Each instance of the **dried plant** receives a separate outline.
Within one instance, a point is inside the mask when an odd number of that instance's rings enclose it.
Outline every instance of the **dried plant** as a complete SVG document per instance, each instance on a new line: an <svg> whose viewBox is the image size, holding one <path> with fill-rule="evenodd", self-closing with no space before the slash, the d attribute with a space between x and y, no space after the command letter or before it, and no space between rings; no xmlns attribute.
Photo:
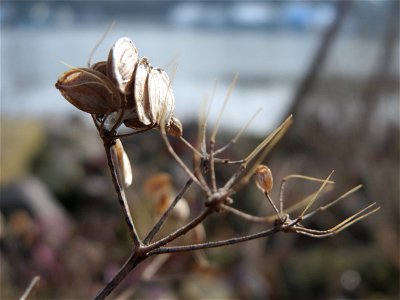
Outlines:
<svg viewBox="0 0 400 300"><path fill-rule="evenodd" d="M197 250L230 245L264 237L280 232L300 234L320 238L334 235L358 221L375 212L380 208L374 203L327 230L319 230L306 227L302 222L337 203L362 187L357 186L326 205L310 210L324 190L335 182L330 180L332 172L325 180L297 174L286 176L281 183L279 198L274 200L270 195L273 185L273 176L269 168L262 163L275 144L281 139L292 123L292 116L288 117L281 125L265 137L247 156L239 160L223 157L223 153L238 140L253 118L224 146L217 148L216 142L222 115L237 79L236 75L229 89L215 125L207 138L207 118L211 105L205 105L199 119L198 139L195 145L190 144L182 135L182 124L174 115L174 97L168 75L164 70L152 67L146 56L138 60L138 52L132 41L127 38L120 38L110 51L107 61L101 61L91 65L87 68L73 68L61 75L56 83L56 87L68 101L79 109L90 114L103 142L113 182L132 242L132 250L130 256L118 272L94 298L105 299L120 283L130 271L143 261L154 255ZM130 212L125 194L125 187L132 183L132 175L130 163L119 138L144 132L151 129L158 129L168 151L188 176L188 180L173 200L160 203L160 217L145 237L139 236ZM194 244L169 246L172 242L193 230L204 230L201 225L211 214L231 213L246 221L265 224L265 229L257 233L215 241L204 241L204 235ZM200 213L178 229L155 241L156 235L177 206L184 201L183 197L193 183L201 189L203 196L203 209ZM271 216L255 216L242 211L234 207L234 196L241 189L247 186L253 177L261 194L276 213ZM293 206L285 208L283 192L287 181L295 179L319 182L321 184L318 190ZM169 140L169 136L178 139L187 146L193 155L193 167L187 166L173 148ZM215 169L224 164L236 165L235 172L224 182L217 182ZM119 130L123 124L132 130L127 134L120 134ZM301 211L296 216L290 215L297 211Z"/></svg>

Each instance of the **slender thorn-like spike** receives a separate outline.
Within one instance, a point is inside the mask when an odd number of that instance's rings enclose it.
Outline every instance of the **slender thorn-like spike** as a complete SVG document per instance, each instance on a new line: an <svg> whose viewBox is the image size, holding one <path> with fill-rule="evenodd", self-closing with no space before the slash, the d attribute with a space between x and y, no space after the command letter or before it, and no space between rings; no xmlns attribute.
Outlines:
<svg viewBox="0 0 400 300"><path fill-rule="evenodd" d="M221 153L227 149L232 145L236 143L242 135L247 129L255 118L261 112L262 108L259 108L248 121L240 130L235 136L235 137L230 140L227 144L220 148L215 151L215 155L217 155Z"/></svg>
<svg viewBox="0 0 400 300"><path fill-rule="evenodd" d="M311 212L306 215L303 216L303 219L306 219L312 216L321 211L325 210L339 202L360 189L362 186L363 185L359 185L348 191L334 200L327 204L318 208Z"/></svg>
<svg viewBox="0 0 400 300"><path fill-rule="evenodd" d="M286 120L265 139L257 146L255 150L244 159L244 163L240 166L239 170L235 173L231 180L230 180L225 184L225 188L231 189L237 192L242 187L246 185L255 172L259 164L264 160L267 155L273 148L276 144L284 135L292 123L292 114ZM240 181L236 183L236 179L240 177L242 173L246 170L248 164L261 150L262 152L257 160L249 171L242 177ZM266 148L263 150L264 146Z"/></svg>
<svg viewBox="0 0 400 300"><path fill-rule="evenodd" d="M302 212L299 217L299 219L302 219L307 211L315 201L318 197L322 191L328 183L334 171L333 170L322 184L317 192L311 200L309 201L307 205Z"/></svg>
<svg viewBox="0 0 400 300"><path fill-rule="evenodd" d="M277 218L276 214L275 214L271 216L257 216L249 214L225 204L221 204L221 208L225 211L232 213L242 218L242 219L256 223L270 223L277 219Z"/></svg>
<svg viewBox="0 0 400 300"><path fill-rule="evenodd" d="M115 25L116 23L114 20L108 27L94 47L91 51L89 55L88 62L87 61L87 66L90 67L91 65L91 61L95 52L103 41L104 41L105 37L106 37Z"/></svg>
<svg viewBox="0 0 400 300"><path fill-rule="evenodd" d="M299 174L292 174L283 178L283 180L288 181L286 180L293 179L301 179L305 180L318 182L322 182L322 183L326 181L326 179L323 179L312 177ZM328 184L333 184L336 182L332 181L327 181Z"/></svg>
<svg viewBox="0 0 400 300"><path fill-rule="evenodd" d="M205 113L204 118L201 135L201 149L202 153L206 153L206 136L207 130L208 120L210 113L211 109L214 99L218 84L218 82L219 81L215 80L208 105L205 106Z"/></svg>
<svg viewBox="0 0 400 300"><path fill-rule="evenodd" d="M246 162L246 164L254 158L258 153L265 148L265 146L269 144L278 134L280 132L288 126L292 121L292 115L290 115L283 123L270 134L244 159Z"/></svg>
<svg viewBox="0 0 400 300"><path fill-rule="evenodd" d="M212 133L210 137L210 140L215 142L216 136L218 132L221 120L226 107L229 100L232 92L236 84L239 74L237 73L236 73L229 87L226 95L224 101L223 106L222 106L220 111L215 125Z"/></svg>
<svg viewBox="0 0 400 300"><path fill-rule="evenodd" d="M372 207L376 205L376 201L368 206L356 213L351 216L338 224L329 230L335 231L343 227L344 226L348 227L349 226L360 219L365 217L365 214L363 216L362 214L366 211ZM372 212L370 212L366 214L367 215L371 213ZM375 210L380 208L379 207L375 209ZM348 224L350 225L347 225Z"/></svg>

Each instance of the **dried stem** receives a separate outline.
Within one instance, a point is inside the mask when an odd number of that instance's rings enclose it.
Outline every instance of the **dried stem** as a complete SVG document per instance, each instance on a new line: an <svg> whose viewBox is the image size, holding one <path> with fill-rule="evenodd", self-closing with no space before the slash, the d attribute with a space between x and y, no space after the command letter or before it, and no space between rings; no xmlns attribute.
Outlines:
<svg viewBox="0 0 400 300"><path fill-rule="evenodd" d="M124 192L122 188L122 183L119 183L118 181L116 168L118 168L118 164L114 165L112 157L111 148L114 141L113 139L111 140L104 140L104 148L106 153L108 164L112 178L115 190L118 196L118 201L124 215L126 223L128 227L129 234L137 249L141 244L141 242L138 235L132 218L130 212L126 197Z"/></svg>
<svg viewBox="0 0 400 300"><path fill-rule="evenodd" d="M139 263L145 259L145 257L140 257L136 255L136 252L134 252L125 263L117 273L107 284L95 297L94 299L97 300L101 300L106 299L107 296L111 294L111 293L121 282L129 273L130 271L136 267Z"/></svg>
<svg viewBox="0 0 400 300"><path fill-rule="evenodd" d="M40 281L40 277L39 276L35 276L31 281L29 285L26 289L23 294L20 298L20 300L24 300L28 299L29 296L36 290L39 285Z"/></svg>
<svg viewBox="0 0 400 300"><path fill-rule="evenodd" d="M219 247L236 244L264 237L269 236L278 232L279 231L276 227L257 233L243 236L220 241L201 243L197 244L180 246L172 247L163 247L150 251L149 255L168 253L184 252Z"/></svg>
<svg viewBox="0 0 400 300"><path fill-rule="evenodd" d="M261 108L260 107L248 121L240 130L235 136L235 137L231 139L228 143L215 151L215 155L217 155L221 153L237 142L244 132L249 127L252 122L261 111L263 109Z"/></svg>
<svg viewBox="0 0 400 300"><path fill-rule="evenodd" d="M178 202L183 196L192 184L194 180L190 179L186 182L186 183L184 187L182 189L177 195L174 200L170 205L169 207L163 214L159 220L154 226L144 240L144 244L146 245L151 242L154 237L161 228L164 223L167 219L174 208Z"/></svg>
<svg viewBox="0 0 400 300"><path fill-rule="evenodd" d="M206 208L194 219L179 229L160 240L154 243L144 247L144 251L148 252L154 249L160 248L161 247L182 236L195 227L203 221L213 212L210 208Z"/></svg>

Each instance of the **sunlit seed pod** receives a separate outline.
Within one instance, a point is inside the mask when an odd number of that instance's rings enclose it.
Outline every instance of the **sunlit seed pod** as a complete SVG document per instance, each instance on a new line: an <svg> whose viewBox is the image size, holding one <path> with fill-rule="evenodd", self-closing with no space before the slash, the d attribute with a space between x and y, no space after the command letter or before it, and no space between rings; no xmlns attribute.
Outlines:
<svg viewBox="0 0 400 300"><path fill-rule="evenodd" d="M112 147L113 154L112 157L113 162L117 172L117 176L120 183L120 184L124 183L124 185L128 187L132 184L133 179L132 170L131 166L130 161L126 153L120 140L121 139L117 139L115 143ZM118 161L115 161L115 157L116 159Z"/></svg>
<svg viewBox="0 0 400 300"><path fill-rule="evenodd" d="M135 75L134 90L134 96L136 107L137 114L140 121L142 123L145 125L150 125L151 123L149 116L150 107L149 104L149 99L148 80L150 69L150 65L148 59L144 57L140 59L137 67Z"/></svg>
<svg viewBox="0 0 400 300"><path fill-rule="evenodd" d="M107 74L117 86L122 93L127 94L131 93L130 85L134 77L134 74L138 60L138 53L137 49L133 43L129 38L123 37L116 42L112 48L109 53L107 64Z"/></svg>
<svg viewBox="0 0 400 300"><path fill-rule="evenodd" d="M179 137L182 136L183 132L183 127L181 122L176 117L172 117L169 125L166 130L168 134L169 134L175 137Z"/></svg>
<svg viewBox="0 0 400 300"><path fill-rule="evenodd" d="M118 90L108 77L101 73L95 70L86 68L75 68L69 70L61 75L55 85L60 91L66 100L82 111L93 114L106 114L118 110L121 106L122 101Z"/></svg>
<svg viewBox="0 0 400 300"><path fill-rule="evenodd" d="M265 165L259 165L256 170L254 176L255 176L255 180L257 187L263 191L264 193L268 193L272 190L273 186L273 177L271 172L269 168Z"/></svg>
<svg viewBox="0 0 400 300"><path fill-rule="evenodd" d="M107 62L105 61L100 61L96 63L94 63L94 64L90 66L90 68L99 72L106 76L107 76Z"/></svg>
<svg viewBox="0 0 400 300"><path fill-rule="evenodd" d="M164 70L152 68L150 72L148 81L149 95L150 119L152 123L160 125L162 119L164 119L167 126L168 126L171 120L174 110L174 97L170 83L169 78L167 74Z"/></svg>

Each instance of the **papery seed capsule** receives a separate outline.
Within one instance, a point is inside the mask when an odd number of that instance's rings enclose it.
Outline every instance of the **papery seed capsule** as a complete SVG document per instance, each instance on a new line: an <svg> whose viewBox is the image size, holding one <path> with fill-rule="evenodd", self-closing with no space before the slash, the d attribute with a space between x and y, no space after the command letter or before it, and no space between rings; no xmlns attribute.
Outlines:
<svg viewBox="0 0 400 300"><path fill-rule="evenodd" d="M66 100L82 111L93 114L106 114L118 110L121 106L121 100L119 92L109 78L96 70L84 68L74 68L62 74L55 85L60 91Z"/></svg>
<svg viewBox="0 0 400 300"><path fill-rule="evenodd" d="M183 131L183 127L180 121L176 117L172 117L168 128L167 126L167 130L166 128L167 133L175 137L179 137L182 136Z"/></svg>
<svg viewBox="0 0 400 300"><path fill-rule="evenodd" d="M107 65L107 74L117 86L122 93L127 94L131 93L129 86L134 78L134 74L138 60L138 53L137 49L133 43L129 38L123 37L116 42L110 51L108 58Z"/></svg>
<svg viewBox="0 0 400 300"><path fill-rule="evenodd" d="M131 164L129 159L126 153L120 140L121 139L117 139L112 147L113 154L112 157L113 162L117 172L117 176L120 183L120 184L124 183L127 187L131 185L133 180Z"/></svg>
<svg viewBox="0 0 400 300"><path fill-rule="evenodd" d="M273 177L271 172L269 168L265 165L259 165L256 170L255 174L254 174L257 187L263 191L263 192L268 193L272 190L273 186Z"/></svg>
<svg viewBox="0 0 400 300"><path fill-rule="evenodd" d="M137 67L134 82L134 97L136 105L136 109L138 117L141 123L145 125L150 125L151 123L149 116L150 116L149 97L148 84L148 80L150 69L151 68L148 59L144 57L140 59Z"/></svg>
<svg viewBox="0 0 400 300"><path fill-rule="evenodd" d="M164 119L167 126L170 122L174 109L174 97L170 83L169 78L167 74L164 70L158 69L153 68L150 72L148 85L149 91L149 96L150 118L153 123L160 125L162 119Z"/></svg>
<svg viewBox="0 0 400 300"><path fill-rule="evenodd" d="M107 76L107 62L105 61L100 61L96 63L94 63L94 64L90 66L90 68L99 72L106 76Z"/></svg>

